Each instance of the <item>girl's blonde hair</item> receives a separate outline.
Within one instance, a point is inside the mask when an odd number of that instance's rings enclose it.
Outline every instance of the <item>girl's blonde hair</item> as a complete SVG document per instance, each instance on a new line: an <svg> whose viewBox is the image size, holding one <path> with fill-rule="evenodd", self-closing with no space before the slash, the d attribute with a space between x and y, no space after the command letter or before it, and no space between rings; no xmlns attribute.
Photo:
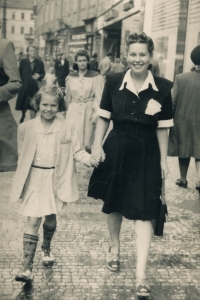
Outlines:
<svg viewBox="0 0 200 300"><path fill-rule="evenodd" d="M59 88L55 86L50 87L48 86L43 86L43 87L39 89L39 90L32 99L30 104L34 109L36 112L39 111L40 104L42 97L42 95L46 94L49 95L54 96L57 98L58 102L59 112L63 112L67 110L67 108L66 103L64 99L65 93L65 89L63 88Z"/></svg>

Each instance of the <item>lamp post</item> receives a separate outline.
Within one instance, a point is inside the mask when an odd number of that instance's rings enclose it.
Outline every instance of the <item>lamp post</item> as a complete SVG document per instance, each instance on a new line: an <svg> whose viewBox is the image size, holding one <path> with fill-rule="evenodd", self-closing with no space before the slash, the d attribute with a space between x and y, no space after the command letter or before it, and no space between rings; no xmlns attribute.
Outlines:
<svg viewBox="0 0 200 300"><path fill-rule="evenodd" d="M2 10L2 38L6 38L6 12L7 4L7 0L1 0L2 6L1 4Z"/></svg>

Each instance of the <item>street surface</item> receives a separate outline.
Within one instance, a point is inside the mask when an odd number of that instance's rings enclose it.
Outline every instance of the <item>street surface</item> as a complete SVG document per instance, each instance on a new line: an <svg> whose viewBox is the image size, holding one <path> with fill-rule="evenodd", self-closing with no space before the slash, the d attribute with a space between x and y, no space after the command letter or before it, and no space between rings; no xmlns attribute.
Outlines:
<svg viewBox="0 0 200 300"><path fill-rule="evenodd" d="M57 229L52 244L52 251L56 260L52 268L43 267L41 261L42 225L40 229L39 241L34 263L33 273L34 281L25 285L15 281L14 277L21 267L22 251L22 239L26 218L18 215L19 203L9 205L9 194L14 173L10 172L0 173L0 296L1 300L21 299L47 300L137 300L134 292L135 282L135 258L134 221L123 220L121 235L120 272L113 273L107 269L105 259L109 244L109 240L106 223L106 217L101 211L101 202L86 197L88 182L92 169L77 164L77 174L80 192L80 200L67 206L58 217ZM175 181L179 176L177 158L168 158L170 172L166 184L166 198L169 214L166 225L163 238L153 237L147 274L152 292L151 300L200 300L200 201L198 193L195 189L197 178L194 165L194 160L191 160L188 177L188 188L184 189L175 185ZM13 110L16 121L20 119L20 113ZM10 105L14 110L14 99Z"/></svg>

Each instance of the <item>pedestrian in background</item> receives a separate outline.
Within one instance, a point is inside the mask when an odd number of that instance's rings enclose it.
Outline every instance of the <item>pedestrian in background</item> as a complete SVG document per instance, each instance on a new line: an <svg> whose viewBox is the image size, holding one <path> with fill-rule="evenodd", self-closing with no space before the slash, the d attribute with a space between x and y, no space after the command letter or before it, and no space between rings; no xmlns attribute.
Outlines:
<svg viewBox="0 0 200 300"><path fill-rule="evenodd" d="M90 70L94 71L99 72L98 65L98 61L97 60L98 56L97 53L95 53L92 55L92 59L90 61Z"/></svg>
<svg viewBox="0 0 200 300"><path fill-rule="evenodd" d="M11 112L10 107L8 101L14 97L18 92L21 85L21 81L16 59L13 43L5 39L0 39L0 172L9 171L15 171L17 164L17 125Z"/></svg>
<svg viewBox="0 0 200 300"><path fill-rule="evenodd" d="M53 57L48 55L45 55L44 64L45 72L49 72L48 71L50 67L54 67L55 65L55 63Z"/></svg>
<svg viewBox="0 0 200 300"><path fill-rule="evenodd" d="M43 79L46 85L46 86L50 86L51 87L56 85L57 81L57 77L55 75L55 71L54 67L50 67L45 75L44 79Z"/></svg>
<svg viewBox="0 0 200 300"><path fill-rule="evenodd" d="M110 52L109 52L106 57L101 60L99 64L99 69L102 76L104 76L105 79L106 74L113 73L113 69L112 56L113 54Z"/></svg>
<svg viewBox="0 0 200 300"><path fill-rule="evenodd" d="M148 70L154 47L153 40L144 33L133 33L126 39L127 61L130 69L125 73L108 74L100 105L99 114L92 154L96 156L101 156L102 160L98 168L94 170L89 183L88 196L104 200L102 211L107 214L107 221L110 238L110 245L107 257L107 267L112 271L119 271L119 265L120 243L119 238L122 220L122 216L135 222L136 251L137 255L136 268L136 292L138 296L149 296L150 290L146 276L146 266L151 243L152 229L151 221L157 218L160 204L162 177L166 177L168 173L167 158L168 134L168 127L173 126L171 92L172 82L155 76ZM102 149L102 142L109 126L111 116L114 128L109 134Z"/></svg>
<svg viewBox="0 0 200 300"><path fill-rule="evenodd" d="M44 65L42 61L40 59L36 58L36 46L32 45L27 48L28 57L24 59L22 59L19 66L19 70L21 77L23 85L20 89L18 95L16 102L16 110L21 110L22 112L22 116L20 120L20 124L24 121L26 112L28 110L30 110L30 115L31 119L35 117L36 113L30 104L31 99L39 89L41 83L45 75Z"/></svg>
<svg viewBox="0 0 200 300"><path fill-rule="evenodd" d="M175 80L172 97L173 102L174 122L174 127L170 129L169 141L169 145L168 156L178 156L180 173L180 178L176 182L177 185L184 188L187 188L187 174L191 156L194 157L198 176L198 182L196 188L200 193L200 119L199 115L200 109L200 98L199 94L200 80L200 46L196 46L191 53L191 59L195 66L192 71L181 74L176 75Z"/></svg>
<svg viewBox="0 0 200 300"><path fill-rule="evenodd" d="M100 101L104 84L103 77L97 72L89 70L89 56L86 50L81 50L76 53L75 58L75 65L74 63L75 72L70 73L66 80L66 98L68 109L66 119L73 121L78 132L81 143L84 148L89 152L93 143L97 119L97 110L99 106Z"/></svg>
<svg viewBox="0 0 200 300"><path fill-rule="evenodd" d="M89 166L97 166L98 164L96 160L90 157L81 147L76 130L71 123L56 117L57 112L67 110L61 89L56 87L43 87L38 92L33 99L32 104L35 110L40 112L40 116L33 120L28 121L22 124L18 128L18 141L19 157L17 170L13 182L11 193L11 203L15 202L22 198L22 202L19 212L22 215L27 217L27 222L23 238L23 268L16 276L15 280L26 282L32 278L32 271L34 258L38 240L38 231L43 217L45 217L43 226L42 260L44 265L48 265L54 263L54 258L50 247L52 239L56 229L56 215L62 208L64 203L76 201L79 198L78 189L75 177L74 160L81 162Z"/></svg>
<svg viewBox="0 0 200 300"><path fill-rule="evenodd" d="M61 53L60 55L60 59L56 60L55 65L55 74L57 78L58 83L60 87L65 87L65 80L69 73L69 63L67 59L66 58L65 53Z"/></svg>
<svg viewBox="0 0 200 300"><path fill-rule="evenodd" d="M121 58L116 58L114 63L113 64L113 73L124 72L125 71L125 67L122 63L120 59Z"/></svg>

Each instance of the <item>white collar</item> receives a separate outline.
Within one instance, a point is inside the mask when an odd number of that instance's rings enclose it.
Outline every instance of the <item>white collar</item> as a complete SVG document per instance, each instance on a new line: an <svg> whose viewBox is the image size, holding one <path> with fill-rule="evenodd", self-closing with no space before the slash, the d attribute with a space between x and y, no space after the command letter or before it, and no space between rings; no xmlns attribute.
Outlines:
<svg viewBox="0 0 200 300"><path fill-rule="evenodd" d="M147 77L144 82L138 93L137 92L133 83L131 76L131 70L129 69L126 73L124 77L121 85L119 89L119 90L123 90L125 83L127 83L126 88L132 92L136 95L138 96L139 92L140 92L149 88L149 84L151 84L153 89L156 91L158 91L158 89L156 85L152 74L150 70L148 70L148 74Z"/></svg>
<svg viewBox="0 0 200 300"><path fill-rule="evenodd" d="M39 116L35 118L34 126L34 130L39 133L46 133L46 132L43 125L41 120L41 116L39 114ZM59 118L57 117L55 117L54 121L53 121L49 130L48 133L58 132L59 131L61 126L61 122Z"/></svg>

